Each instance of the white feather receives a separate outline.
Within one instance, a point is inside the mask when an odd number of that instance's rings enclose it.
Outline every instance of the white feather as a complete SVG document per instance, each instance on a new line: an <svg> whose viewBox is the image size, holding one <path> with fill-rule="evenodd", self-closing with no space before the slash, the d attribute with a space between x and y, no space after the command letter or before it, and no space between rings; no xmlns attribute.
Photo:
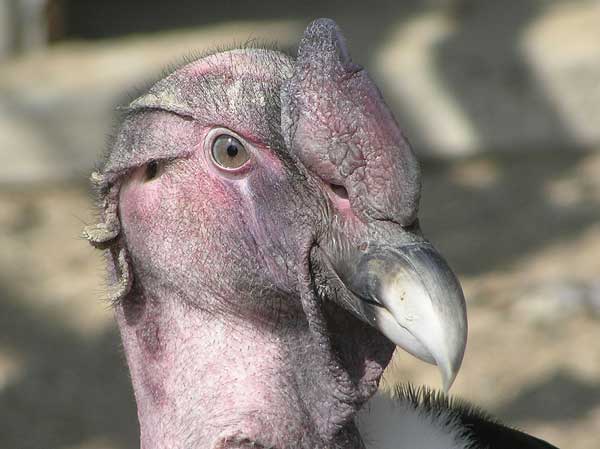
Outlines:
<svg viewBox="0 0 600 449"><path fill-rule="evenodd" d="M379 393L365 405L358 415L357 423L367 449L469 449L472 445L459 421L451 409L447 411L435 413L418 408L408 400L395 400L383 394Z"/></svg>

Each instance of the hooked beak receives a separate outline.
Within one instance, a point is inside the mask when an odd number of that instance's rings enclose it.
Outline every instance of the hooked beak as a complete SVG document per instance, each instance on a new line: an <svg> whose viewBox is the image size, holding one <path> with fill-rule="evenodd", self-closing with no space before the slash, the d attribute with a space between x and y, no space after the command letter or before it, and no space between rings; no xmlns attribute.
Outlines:
<svg viewBox="0 0 600 449"><path fill-rule="evenodd" d="M438 366L441 372L444 389L448 390L456 377L462 361L466 345L467 331L466 304L460 284L446 262L429 242L417 242L393 248L387 247L373 248L359 256L357 263L345 264L346 269L338 273L343 282L354 294L354 300L358 304L346 304L358 317L377 328L395 344L420 359Z"/></svg>

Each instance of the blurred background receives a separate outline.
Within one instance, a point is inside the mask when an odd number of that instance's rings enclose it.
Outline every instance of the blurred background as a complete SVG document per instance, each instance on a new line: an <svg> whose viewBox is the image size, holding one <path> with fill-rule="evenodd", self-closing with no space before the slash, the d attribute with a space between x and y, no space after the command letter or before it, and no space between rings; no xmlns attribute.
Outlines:
<svg viewBox="0 0 600 449"><path fill-rule="evenodd" d="M83 225L95 222L87 178L112 129L113 109L129 94L190 53L250 39L277 43L292 53L307 22L322 15L336 19L345 32L355 60L369 69L423 162L425 176L421 220L425 233L435 242L462 280L469 306L470 334L463 368L452 391L516 426L568 449L597 449L600 436L600 18L600 1L504 0L270 1L255 3L242 1L0 0L0 448L37 449L120 449L137 447L137 426L134 401L112 313L105 300L102 257L78 236ZM385 387L404 380L440 386L436 370L399 353L386 375Z"/></svg>

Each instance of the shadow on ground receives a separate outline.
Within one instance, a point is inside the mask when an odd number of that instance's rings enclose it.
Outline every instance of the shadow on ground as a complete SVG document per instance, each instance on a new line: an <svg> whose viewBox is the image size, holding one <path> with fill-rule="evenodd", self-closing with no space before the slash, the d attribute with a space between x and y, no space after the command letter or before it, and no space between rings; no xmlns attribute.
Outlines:
<svg viewBox="0 0 600 449"><path fill-rule="evenodd" d="M564 151L548 151L520 154L482 156L460 163L429 162L424 164L423 170L425 177L420 221L427 236L438 246L457 272L468 275L476 275L508 267L512 263L545 247L579 238L588 227L600 222L600 196L589 193L588 181L593 182L591 176L587 178L579 173L591 158L589 154ZM573 198L565 198L562 204L555 191L561 186Z"/></svg>
<svg viewBox="0 0 600 449"><path fill-rule="evenodd" d="M526 60L522 49L523 37L529 27L553 3L536 0L511 0L499 2L492 0L462 0L454 2L451 14L456 23L453 32L435 47L435 66L437 75L442 82L445 90L455 99L469 124L475 131L482 148L505 150L514 146L513 140L518 136L519 146L523 147L540 139L540 128L551 132L556 147L564 147L574 140L568 127L555 107L555 99L550 98L532 70L531 61Z"/></svg>
<svg viewBox="0 0 600 449"><path fill-rule="evenodd" d="M0 447L25 449L58 448L77 446L96 440L108 442L115 448L132 448L137 446L137 428L133 397L117 333L112 330L95 337L86 338L66 328L50 315L27 306L28 300L20 296L11 284L3 280L0 286L2 297L0 304L0 348L8 348L20 362L20 368L15 378L0 390L0 420L2 427L0 434Z"/></svg>
<svg viewBox="0 0 600 449"><path fill-rule="evenodd" d="M558 369L554 374L536 384L528 385L523 388L515 399L497 409L497 414L504 419L511 422L529 420L551 422L562 422L568 420L574 421L579 418L583 418L591 411L600 406L600 382L593 383L582 379L570 372Z"/></svg>

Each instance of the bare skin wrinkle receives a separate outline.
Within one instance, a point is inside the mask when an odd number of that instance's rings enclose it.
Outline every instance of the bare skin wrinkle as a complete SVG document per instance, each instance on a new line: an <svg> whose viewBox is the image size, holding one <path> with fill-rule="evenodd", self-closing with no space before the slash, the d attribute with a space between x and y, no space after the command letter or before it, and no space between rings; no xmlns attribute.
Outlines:
<svg viewBox="0 0 600 449"><path fill-rule="evenodd" d="M118 188L113 188L111 193L107 194L102 201L102 206L101 208L104 221L95 225L86 226L81 235L94 246L101 249L107 248L118 236L120 231L120 225L117 214L117 202L116 197L118 194ZM101 174L97 172L93 172L90 178L92 185L99 190L106 188L108 183L105 177Z"/></svg>
<svg viewBox="0 0 600 449"><path fill-rule="evenodd" d="M320 18L308 27L300 44L293 75L284 85L282 91L282 126L287 145L309 169L326 181L346 188L353 208L363 221L390 220L402 225L410 225L416 218L420 193L420 176L418 162L379 91L364 69L352 62L344 39L334 21Z"/></svg>

